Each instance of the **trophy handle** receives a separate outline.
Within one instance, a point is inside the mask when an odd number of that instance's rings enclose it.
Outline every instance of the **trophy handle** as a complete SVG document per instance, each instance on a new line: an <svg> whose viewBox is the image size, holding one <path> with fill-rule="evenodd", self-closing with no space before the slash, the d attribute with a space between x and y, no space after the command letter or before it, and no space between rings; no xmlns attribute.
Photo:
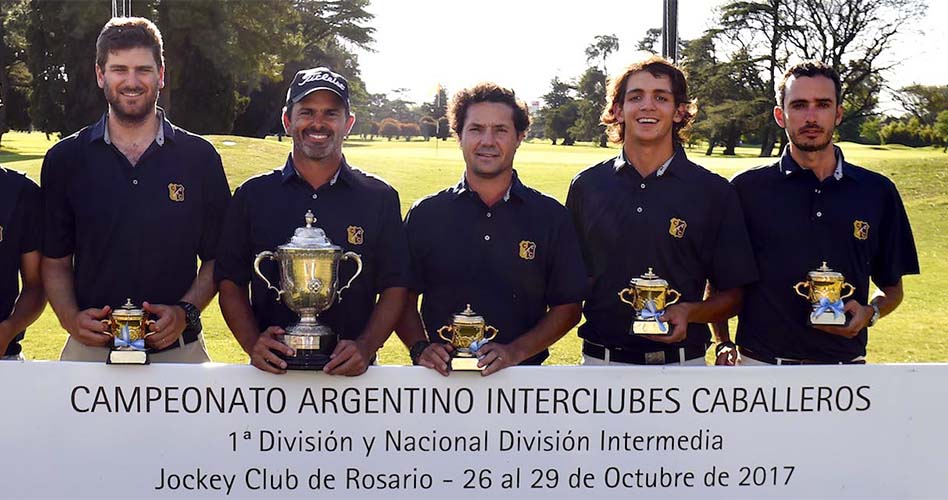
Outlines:
<svg viewBox="0 0 948 500"><path fill-rule="evenodd" d="M494 339L499 332L499 330L492 326L488 325L484 327L485 334L483 339L489 341Z"/></svg>
<svg viewBox="0 0 948 500"><path fill-rule="evenodd" d="M142 338L146 338L157 333L157 332L149 330L148 327L151 325L156 323L156 320L146 320L145 323L145 333Z"/></svg>
<svg viewBox="0 0 948 500"><path fill-rule="evenodd" d="M115 336L113 332L112 333L111 323L110 319L101 319L103 320L99 320L102 324L106 326L107 330L106 334L114 338Z"/></svg>
<svg viewBox="0 0 948 500"><path fill-rule="evenodd" d="M670 294L674 294L675 298L674 299L669 301L667 299L665 305L667 309L667 307L674 304L678 302L681 297L681 295L679 291L673 289L669 289L666 293L670 295Z"/></svg>
<svg viewBox="0 0 948 500"><path fill-rule="evenodd" d="M842 288L849 287L850 291L840 297L840 300L848 298L853 295L855 291L855 287L853 285L844 282L842 286Z"/></svg>
<svg viewBox="0 0 948 500"><path fill-rule="evenodd" d="M635 301L635 290L632 286L621 290L618 294L620 301L625 303L635 308L634 299ZM633 301L626 300L625 295L630 293Z"/></svg>
<svg viewBox="0 0 948 500"><path fill-rule="evenodd" d="M255 273L266 283L268 289L274 290L277 294L277 301L279 302L283 293L283 291L273 286L266 276L261 272L260 267L261 262L266 259L276 260L276 256L274 252L268 251L264 251L257 255L253 265Z"/></svg>
<svg viewBox="0 0 948 500"><path fill-rule="evenodd" d="M802 297L808 300L809 300L809 295L801 292L800 289L801 286L805 287L809 287L808 282L804 281L801 281L792 287L797 294Z"/></svg>
<svg viewBox="0 0 948 500"><path fill-rule="evenodd" d="M440 338L449 343L450 343L452 339L450 335L446 337L444 332L451 333L452 327L447 325L439 328L437 332Z"/></svg>
<svg viewBox="0 0 948 500"><path fill-rule="evenodd" d="M346 285L341 288L337 291L338 301L339 302L343 301L342 300L341 292L345 290L350 287L354 280L361 274L363 267L360 255L356 253L351 251L347 251L342 255L342 260L347 260L354 259L357 265L356 271L353 275L349 280Z"/></svg>

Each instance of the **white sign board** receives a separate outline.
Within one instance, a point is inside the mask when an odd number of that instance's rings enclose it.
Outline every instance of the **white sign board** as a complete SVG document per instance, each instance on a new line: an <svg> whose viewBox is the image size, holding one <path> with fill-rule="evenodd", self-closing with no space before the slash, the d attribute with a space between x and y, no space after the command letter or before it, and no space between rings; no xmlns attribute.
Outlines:
<svg viewBox="0 0 948 500"><path fill-rule="evenodd" d="M509 369L484 379L475 373L456 373L446 378L426 369L410 367L372 367L364 377L342 378L303 371L275 377L244 365L153 365L144 367L52 362L1 362L0 367L0 498L544 498L943 498L948 497L948 475L945 470L948 365L895 365L721 368L651 367L528 367Z"/></svg>

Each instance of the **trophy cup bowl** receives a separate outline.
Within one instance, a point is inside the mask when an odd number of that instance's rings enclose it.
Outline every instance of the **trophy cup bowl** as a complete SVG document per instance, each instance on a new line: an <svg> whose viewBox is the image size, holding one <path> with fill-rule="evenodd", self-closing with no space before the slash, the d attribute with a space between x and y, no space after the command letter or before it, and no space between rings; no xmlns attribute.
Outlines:
<svg viewBox="0 0 948 500"><path fill-rule="evenodd" d="M648 268L648 272L637 278L630 279L630 287L621 290L618 294L620 301L629 305L635 310L635 318L632 324L631 333L638 335L665 335L670 334L666 323L658 319L664 312L665 308L678 302L681 297L679 292L670 288L668 282L654 274L652 268ZM669 296L675 297L669 301Z"/></svg>
<svg viewBox="0 0 948 500"><path fill-rule="evenodd" d="M452 324L440 327L437 331L439 337L452 345L454 349L448 369L455 371L480 371L484 369L478 366L478 358L471 346L478 347L487 341L493 340L499 331L492 326L487 325L483 317L475 314L468 303L466 309L460 313L453 316Z"/></svg>
<svg viewBox="0 0 948 500"><path fill-rule="evenodd" d="M142 309L135 306L129 297L121 308L114 309L107 320L101 320L108 328L109 333L113 338L106 364L148 364L147 350L144 339L155 333L148 331L148 326L155 322L147 318L147 313Z"/></svg>
<svg viewBox="0 0 948 500"><path fill-rule="evenodd" d="M812 310L808 319L808 325L844 325L847 321L844 313L842 300L852 296L855 290L854 286L846 282L844 277L841 273L833 271L824 260L821 267L808 273L807 280L799 282L792 287L795 293L810 301ZM849 290L844 295L843 291L847 286ZM802 292L801 288L807 289L807 293Z"/></svg>
<svg viewBox="0 0 948 500"><path fill-rule="evenodd" d="M306 226L297 228L294 235L287 244L279 246L276 252L264 251L257 255L254 262L254 271L288 308L300 316L300 320L284 329L286 333L277 339L297 352L292 356L278 355L287 362L287 368L318 370L327 364L338 341L338 335L316 317L342 298L341 294L362 273L362 258L354 252L343 252L341 248L331 243L322 229L311 226L315 221L314 215L309 210L305 216ZM261 262L268 259L277 261L280 269L280 288L276 288L260 269ZM358 268L343 288L338 287L339 261L354 260Z"/></svg>

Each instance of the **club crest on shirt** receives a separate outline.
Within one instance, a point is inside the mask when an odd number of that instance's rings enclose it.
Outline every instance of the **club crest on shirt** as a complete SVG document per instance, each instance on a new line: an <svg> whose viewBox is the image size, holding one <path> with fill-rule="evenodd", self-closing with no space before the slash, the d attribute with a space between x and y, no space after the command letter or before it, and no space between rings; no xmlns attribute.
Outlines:
<svg viewBox="0 0 948 500"><path fill-rule="evenodd" d="M349 226L347 229L347 238L349 243L355 245L359 245L363 244L364 232L363 228L356 226Z"/></svg>
<svg viewBox="0 0 948 500"><path fill-rule="evenodd" d="M685 231L687 227L687 222L684 220L676 218L670 219L669 234L674 237L680 239L684 237Z"/></svg>
<svg viewBox="0 0 948 500"><path fill-rule="evenodd" d="M869 223L858 220L853 221L854 232L853 233L855 238L861 240L867 240L869 236L869 231L870 227Z"/></svg>
<svg viewBox="0 0 948 500"><path fill-rule="evenodd" d="M528 260L532 260L535 258L536 246L535 242L524 240L519 243L519 255L521 259Z"/></svg>
<svg viewBox="0 0 948 500"><path fill-rule="evenodd" d="M168 185L169 193L169 200L177 202L183 202L185 199L185 187L180 184L171 183Z"/></svg>

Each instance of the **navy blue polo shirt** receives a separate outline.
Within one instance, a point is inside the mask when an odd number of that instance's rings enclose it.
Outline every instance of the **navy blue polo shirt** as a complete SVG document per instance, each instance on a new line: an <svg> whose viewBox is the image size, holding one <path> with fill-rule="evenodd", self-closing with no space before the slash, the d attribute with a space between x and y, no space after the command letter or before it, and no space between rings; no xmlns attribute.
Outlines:
<svg viewBox="0 0 948 500"><path fill-rule="evenodd" d="M12 313L20 291L19 284L21 258L22 254L39 250L42 238L42 200L38 186L23 174L0 167L0 321L8 319ZM25 332L19 332L7 347L6 352L0 352L0 356L20 354L21 350L19 342L23 337Z"/></svg>
<svg viewBox="0 0 948 500"><path fill-rule="evenodd" d="M895 185L884 176L845 162L840 149L836 148L838 164L835 174L821 182L809 169L802 169L788 152L776 163L743 172L732 180L740 196L761 279L746 289L736 340L741 345L762 355L828 361L843 361L866 355L867 330L863 329L855 338L849 339L819 331L806 325L811 305L791 289L794 284L806 280L808 272L821 266L823 261L857 289L851 299L866 305L870 290L870 278L879 287L895 285L905 275L919 273L917 254L908 218Z"/></svg>
<svg viewBox="0 0 948 500"><path fill-rule="evenodd" d="M51 258L74 257L75 293L79 310L107 305L118 308L129 298L137 304L147 301L159 304L175 304L188 292L197 274L199 256L202 261L214 260L221 224L231 195L219 155L208 141L173 125L162 116L159 133L134 167L107 138L107 114L96 123L62 140L49 150L44 159L41 178L45 199L45 230L42 253Z"/></svg>
<svg viewBox="0 0 948 500"><path fill-rule="evenodd" d="M409 263L407 243L401 223L399 198L397 192L383 180L349 166L344 158L335 178L315 190L296 172L291 155L283 168L248 179L236 190L222 234L215 271L216 281L229 280L241 286L251 285L251 305L260 330L273 326L286 327L299 319L253 271L253 262L256 255L267 250L273 251L290 240L297 228L305 225L304 215L311 209L316 218L315 226L323 229L328 239L337 246L360 255L364 266L361 274L342 294L342 298L318 317L343 339L355 339L362 333L375 306L377 294L388 288L409 286ZM265 260L260 269L276 287L280 287L279 266L275 260ZM355 261L340 261L338 277L340 288L355 274Z"/></svg>
<svg viewBox="0 0 948 500"><path fill-rule="evenodd" d="M630 281L651 269L682 295L680 302L702 302L707 280L717 289L729 289L743 286L754 281L757 275L740 205L734 188L723 178L688 160L683 149L676 147L673 158L660 170L644 178L626 159L624 151L618 156L588 168L574 177L566 200L576 226L592 287L584 307L585 322L578 330L582 338L609 348L619 348L634 352L649 352L688 345L702 345L710 340L710 330L706 324L689 323L686 341L671 345L660 343L643 336L629 334L635 310L619 300L618 292L630 286Z"/></svg>
<svg viewBox="0 0 948 500"><path fill-rule="evenodd" d="M463 178L457 185L417 201L406 217L405 225L411 250L413 290L423 295L421 312L426 331L431 341L444 342L437 334L438 327L451 324L454 315L464 310L467 304L490 325L499 330L495 342L509 343L534 328L550 307L582 302L585 288L585 272L577 239L566 209L556 200L522 184L515 171L511 186L503 200L488 208ZM539 364L549 356L545 350L522 364Z"/></svg>

